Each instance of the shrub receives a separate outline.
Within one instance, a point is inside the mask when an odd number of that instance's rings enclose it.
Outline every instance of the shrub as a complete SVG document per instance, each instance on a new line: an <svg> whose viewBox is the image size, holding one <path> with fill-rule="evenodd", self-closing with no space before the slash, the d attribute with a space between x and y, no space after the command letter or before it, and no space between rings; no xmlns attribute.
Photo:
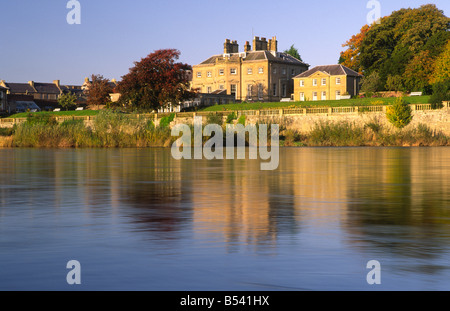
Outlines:
<svg viewBox="0 0 450 311"><path fill-rule="evenodd" d="M445 101L450 101L450 81L441 81L443 82L438 82L433 85L433 93L430 99L430 103L431 103L433 109L439 109L443 107L442 102Z"/></svg>
<svg viewBox="0 0 450 311"><path fill-rule="evenodd" d="M237 119L237 117L235 113L236 112L233 112L227 116L226 123L229 124L227 123L232 123L232 121Z"/></svg>
<svg viewBox="0 0 450 311"><path fill-rule="evenodd" d="M221 126L223 123L223 118L221 114L217 113L212 113L208 114L206 122L208 124L216 124Z"/></svg>
<svg viewBox="0 0 450 311"><path fill-rule="evenodd" d="M408 125L412 120L413 116L412 115L412 110L408 103L402 98L397 98L392 106L387 107L386 116L390 123L396 127L401 129Z"/></svg>
<svg viewBox="0 0 450 311"><path fill-rule="evenodd" d="M168 116L162 117L159 124L159 127L164 128L168 128L170 124L174 119L175 115L174 113L173 113Z"/></svg>
<svg viewBox="0 0 450 311"><path fill-rule="evenodd" d="M245 115L241 115L238 120L238 124L241 124L245 126L246 122L246 117Z"/></svg>

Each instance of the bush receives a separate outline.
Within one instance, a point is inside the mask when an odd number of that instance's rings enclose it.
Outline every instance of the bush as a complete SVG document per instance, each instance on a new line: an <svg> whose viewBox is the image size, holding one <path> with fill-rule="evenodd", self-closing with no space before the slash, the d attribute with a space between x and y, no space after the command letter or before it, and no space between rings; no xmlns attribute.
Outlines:
<svg viewBox="0 0 450 311"><path fill-rule="evenodd" d="M241 115L238 120L238 124L241 124L245 126L246 122L246 117L245 115Z"/></svg>
<svg viewBox="0 0 450 311"><path fill-rule="evenodd" d="M401 129L408 125L412 120L413 116L412 115L412 110L408 103L402 98L397 98L392 106L387 107L386 116L390 123L396 127Z"/></svg>
<svg viewBox="0 0 450 311"><path fill-rule="evenodd" d="M174 119L175 118L175 114L173 113L168 116L162 117L159 124L159 127L164 128L168 128L170 124Z"/></svg>
<svg viewBox="0 0 450 311"><path fill-rule="evenodd" d="M209 113L207 117L206 124L216 124L221 126L223 123L223 118L221 114L217 113Z"/></svg>
<svg viewBox="0 0 450 311"><path fill-rule="evenodd" d="M227 123L232 123L233 121L237 119L237 117L235 113L236 112L233 112L227 116L226 123L229 124Z"/></svg>
<svg viewBox="0 0 450 311"><path fill-rule="evenodd" d="M439 109L443 107L442 102L445 101L450 101L450 81L441 81L443 82L438 82L433 85L433 93L430 99L430 103L431 103L433 109Z"/></svg>

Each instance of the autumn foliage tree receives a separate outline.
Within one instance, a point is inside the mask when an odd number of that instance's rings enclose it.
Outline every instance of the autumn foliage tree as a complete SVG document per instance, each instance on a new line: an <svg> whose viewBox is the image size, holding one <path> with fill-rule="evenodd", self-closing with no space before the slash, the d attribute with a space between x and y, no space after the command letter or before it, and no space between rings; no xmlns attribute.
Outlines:
<svg viewBox="0 0 450 311"><path fill-rule="evenodd" d="M189 90L189 80L186 71L192 69L189 65L178 62L180 51L173 49L165 49L153 52L139 62L135 62L135 66L123 77L117 88L121 95L121 101L126 105L134 109L149 110L156 110L170 103L175 105L184 100L192 98L194 93Z"/></svg>
<svg viewBox="0 0 450 311"><path fill-rule="evenodd" d="M109 80L105 78L101 75L94 75L93 73L87 92L86 90L87 96L87 104L90 106L97 106L97 108L102 105L106 105L111 102L110 95L113 91Z"/></svg>
<svg viewBox="0 0 450 311"><path fill-rule="evenodd" d="M370 27L366 25L361 28L360 33L352 36L350 40L348 40L345 44L341 45L348 48L345 51L341 52L340 59L339 63L357 72L362 73L362 68L360 62L360 51L363 40L366 34Z"/></svg>

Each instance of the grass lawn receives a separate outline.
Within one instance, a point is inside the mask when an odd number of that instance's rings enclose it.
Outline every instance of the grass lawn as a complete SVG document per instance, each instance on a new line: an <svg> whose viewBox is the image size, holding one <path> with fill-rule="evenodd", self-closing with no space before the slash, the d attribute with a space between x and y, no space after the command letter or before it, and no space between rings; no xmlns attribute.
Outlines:
<svg viewBox="0 0 450 311"><path fill-rule="evenodd" d="M364 106L372 105L377 101L376 105L391 105L395 100L395 98L365 98L361 99L336 100L320 101L290 102L285 102L263 103L259 102L249 103L241 103L211 106L204 109L201 111L223 111L246 110L275 109L273 108L303 108L326 107L341 107ZM411 104L425 104L429 103L430 96L414 96L412 97L406 97L407 102Z"/></svg>
<svg viewBox="0 0 450 311"><path fill-rule="evenodd" d="M33 113L27 112L15 114L8 117L9 118L25 118L31 115L41 115L43 114L55 116L91 116L96 115L100 112L99 111L89 110L76 111L73 110L71 111L48 112L39 112Z"/></svg>

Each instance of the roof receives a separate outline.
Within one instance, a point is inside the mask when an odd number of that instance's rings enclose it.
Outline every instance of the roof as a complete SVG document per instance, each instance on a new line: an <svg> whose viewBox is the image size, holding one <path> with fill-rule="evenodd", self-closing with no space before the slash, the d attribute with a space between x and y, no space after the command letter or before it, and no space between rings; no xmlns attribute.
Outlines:
<svg viewBox="0 0 450 311"><path fill-rule="evenodd" d="M317 72L323 72L333 76L338 75L344 75L351 76L362 77L362 75L345 66L341 65L325 65L323 66L317 66L296 76L296 77L293 78L303 78L308 77Z"/></svg>
<svg viewBox="0 0 450 311"><path fill-rule="evenodd" d="M35 82L34 85L34 87L38 93L55 94L60 94L61 92L57 85L53 83L41 83Z"/></svg>
<svg viewBox="0 0 450 311"><path fill-rule="evenodd" d="M240 58L240 55L245 54L245 58L243 58L243 62L255 61L266 60L273 62L283 63L287 64L296 65L301 65L308 66L310 65L301 61L286 53L267 51L269 50L263 50L259 51L254 51L238 53L234 53L230 54L229 61L233 62L234 61L238 62ZM214 55L199 64L202 65L212 65L216 64L216 59L223 59L224 55L220 54L218 55Z"/></svg>
<svg viewBox="0 0 450 311"><path fill-rule="evenodd" d="M2 86L0 86L0 90L5 91L9 89L10 88L6 88Z"/></svg>
<svg viewBox="0 0 450 311"><path fill-rule="evenodd" d="M5 85L9 88L11 93L36 93L35 89L29 84L27 83L5 83Z"/></svg>

